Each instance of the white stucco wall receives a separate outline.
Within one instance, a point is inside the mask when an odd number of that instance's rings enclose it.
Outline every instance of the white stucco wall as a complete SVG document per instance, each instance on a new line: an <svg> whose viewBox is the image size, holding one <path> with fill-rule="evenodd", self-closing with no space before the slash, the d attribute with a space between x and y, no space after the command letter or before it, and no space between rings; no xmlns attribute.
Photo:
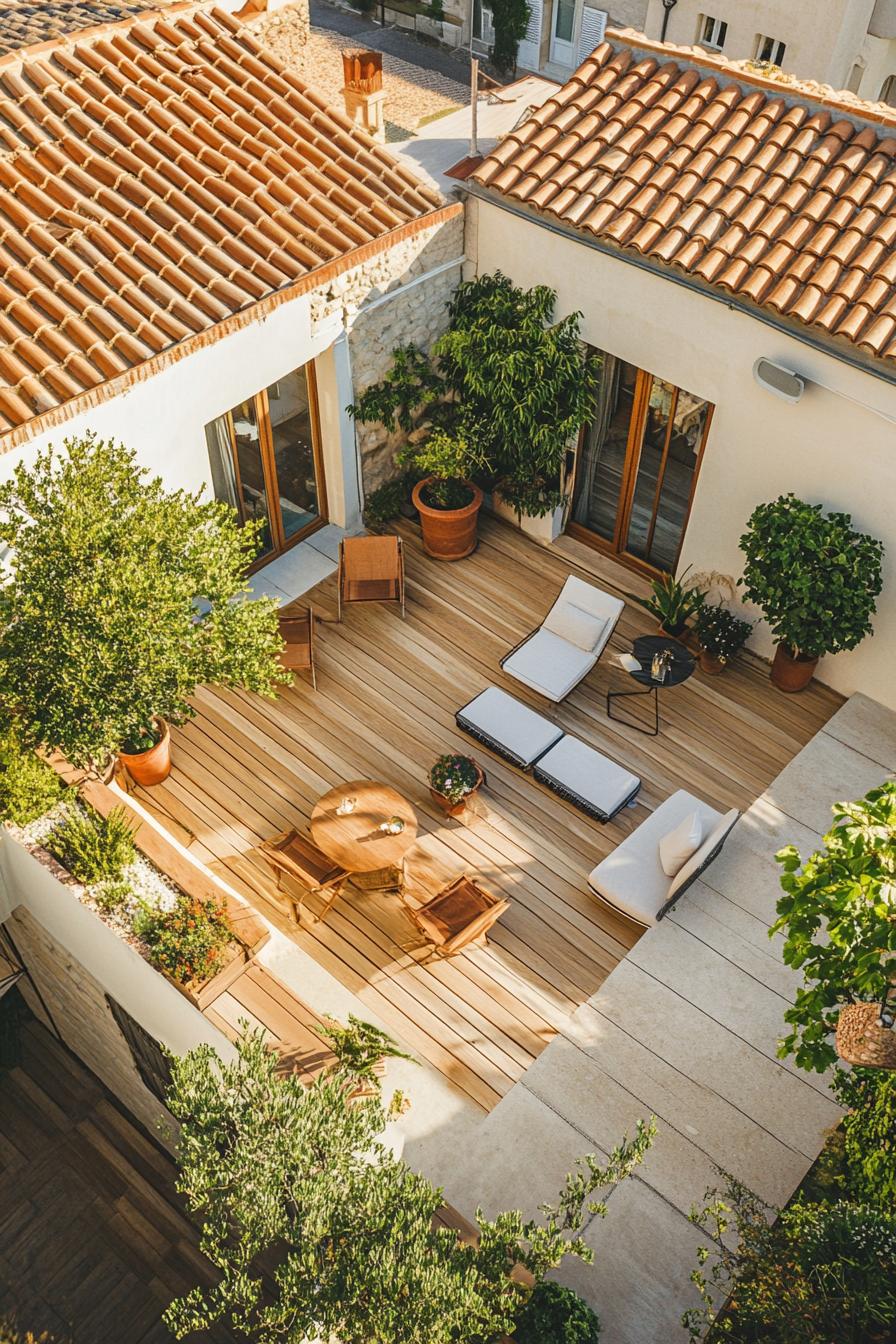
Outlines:
<svg viewBox="0 0 896 1344"><path fill-rule="evenodd" d="M849 512L856 526L883 539L887 547L883 593L879 600L874 634L854 651L821 661L819 679L847 694L859 691L896 708L896 463L896 385L852 367L728 305L553 232L491 204L470 199L467 250L481 274L500 268L520 285L548 284L558 292L557 315L581 310L583 339L714 403L714 413L680 564L739 576L743 567L738 542L753 507L788 491L829 508ZM760 355L782 364L810 380L802 400L792 407L762 389L752 378L753 363ZM767 627L759 626L751 643L761 653L770 654L772 646Z"/></svg>
<svg viewBox="0 0 896 1344"><path fill-rule="evenodd" d="M742 0L678 0L669 17L665 40L682 45L692 45L697 38L701 16L709 15L729 24L723 54L733 59L749 59L755 56L756 34L772 37L788 44L782 68L798 76L832 84L836 89L845 87L850 69L862 50L875 4L873 0L758 0L745 5ZM650 38L660 38L664 13L662 0L650 0L645 30ZM877 88L872 95L862 88L862 96L877 97Z"/></svg>

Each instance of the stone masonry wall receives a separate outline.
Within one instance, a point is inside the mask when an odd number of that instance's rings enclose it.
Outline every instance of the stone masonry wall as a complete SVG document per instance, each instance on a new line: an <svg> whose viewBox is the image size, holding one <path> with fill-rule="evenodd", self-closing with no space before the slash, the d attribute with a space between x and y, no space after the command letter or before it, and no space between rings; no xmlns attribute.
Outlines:
<svg viewBox="0 0 896 1344"><path fill-rule="evenodd" d="M628 27L640 32L644 32L648 7L648 0L611 0L611 4L601 3L594 3L593 8L607 9L610 16L610 27L623 28Z"/></svg>
<svg viewBox="0 0 896 1344"><path fill-rule="evenodd" d="M312 297L312 322L316 325L338 315L349 330L349 344L355 397L388 374L392 350L412 342L427 350L447 326L447 305L462 275L458 265L418 284L366 313L363 309L388 292L399 291L411 281L444 264L464 256L464 219L459 215L414 236L340 276ZM389 433L380 425L356 425L365 495L395 474L393 455L403 436Z"/></svg>
<svg viewBox="0 0 896 1344"><path fill-rule="evenodd" d="M153 1134L170 1148L171 1142L164 1129L174 1124L169 1114L144 1085L134 1066L129 1048L109 1009L103 988L93 977L34 917L24 906L18 906L6 923L25 964L52 1016L53 1022L69 1047L97 1075L128 1110ZM41 1020L46 1022L46 1015L27 977L23 977L19 985L30 1007ZM166 1123L160 1131L160 1120Z"/></svg>

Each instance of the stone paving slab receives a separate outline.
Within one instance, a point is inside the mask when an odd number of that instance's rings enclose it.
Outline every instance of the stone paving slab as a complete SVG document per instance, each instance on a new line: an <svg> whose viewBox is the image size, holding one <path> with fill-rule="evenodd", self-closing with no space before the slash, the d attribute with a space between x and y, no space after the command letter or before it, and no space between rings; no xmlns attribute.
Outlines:
<svg viewBox="0 0 896 1344"><path fill-rule="evenodd" d="M822 731L815 736L791 761L779 775L764 795L783 812L822 834L832 826L832 804L839 801L857 799L886 780L888 770L884 765Z"/></svg>
<svg viewBox="0 0 896 1344"><path fill-rule="evenodd" d="M885 767L888 772L896 771L896 716L863 694L854 694L825 725L824 733Z"/></svg>

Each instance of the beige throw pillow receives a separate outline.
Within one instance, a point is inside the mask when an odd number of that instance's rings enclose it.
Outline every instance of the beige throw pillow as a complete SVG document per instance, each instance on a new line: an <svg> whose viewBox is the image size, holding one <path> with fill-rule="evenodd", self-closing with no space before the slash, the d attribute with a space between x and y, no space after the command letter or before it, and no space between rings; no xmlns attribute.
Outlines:
<svg viewBox="0 0 896 1344"><path fill-rule="evenodd" d="M680 870L701 845L703 830L700 814L695 810L682 819L672 830L662 837L659 843L659 855L661 867L668 877L674 878Z"/></svg>

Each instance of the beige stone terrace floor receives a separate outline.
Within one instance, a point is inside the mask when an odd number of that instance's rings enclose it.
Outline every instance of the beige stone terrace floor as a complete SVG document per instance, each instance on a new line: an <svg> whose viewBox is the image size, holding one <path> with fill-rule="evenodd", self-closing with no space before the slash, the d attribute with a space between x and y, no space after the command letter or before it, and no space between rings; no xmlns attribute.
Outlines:
<svg viewBox="0 0 896 1344"><path fill-rule="evenodd" d="M409 1047L487 1112L509 1091L580 1005L588 1001L638 938L638 931L589 895L588 871L673 790L684 787L718 808L748 807L839 707L842 697L816 684L802 696L783 696L769 685L767 664L747 655L720 678L698 674L662 698L662 733L654 740L606 718L606 689L626 682L612 655L653 627L647 613L629 603L603 660L558 711L558 722L643 778L637 804L603 827L460 734L453 712L490 683L502 686L541 709L536 696L500 672L499 658L540 620L571 570L620 595L647 589L642 579L569 537L547 550L495 519L483 519L481 546L460 564L438 563L423 555L417 528L402 524L407 556L407 620L392 605L353 607L335 624L335 580L330 577L304 596L319 615L317 694L303 678L273 702L240 692L202 691L196 699L197 717L174 733L174 770L166 784L139 794L140 800L193 854L223 876ZM486 948L422 967L411 927L395 895L363 894L350 886L325 922L299 929L288 921L268 868L253 851L262 839L291 824L306 829L314 801L334 784L360 777L376 778L398 789L415 806L421 830L407 867L412 888L425 890L466 869L512 902ZM471 825L446 820L427 794L426 771L438 754L471 749L488 771L488 782Z"/></svg>

